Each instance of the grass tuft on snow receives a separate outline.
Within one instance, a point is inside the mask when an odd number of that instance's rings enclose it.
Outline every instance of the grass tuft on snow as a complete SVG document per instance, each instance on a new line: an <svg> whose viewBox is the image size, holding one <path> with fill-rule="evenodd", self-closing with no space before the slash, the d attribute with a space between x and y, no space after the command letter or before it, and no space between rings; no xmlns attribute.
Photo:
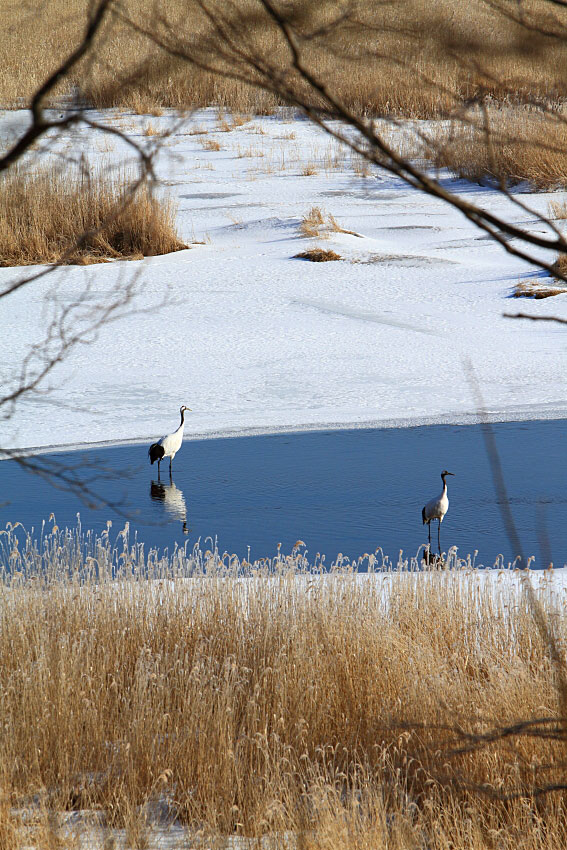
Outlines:
<svg viewBox="0 0 567 850"><path fill-rule="evenodd" d="M319 248L315 248L301 252L295 255L294 258L297 258L307 260L314 262L324 262L341 260L342 258L339 254L332 250L328 250Z"/></svg>
<svg viewBox="0 0 567 850"><path fill-rule="evenodd" d="M555 284L551 284L547 281L543 281L535 279L518 282L513 292L514 298L522 297L538 299L543 299L567 293L567 287Z"/></svg>
<svg viewBox="0 0 567 850"><path fill-rule="evenodd" d="M299 229L302 237L309 238L317 237L326 238L332 233L341 233L351 235L362 238L360 234L342 227L331 213L317 206L313 206L301 220Z"/></svg>
<svg viewBox="0 0 567 850"><path fill-rule="evenodd" d="M555 262L552 267L553 271L559 273L563 277L567 277L567 254L561 254Z"/></svg>

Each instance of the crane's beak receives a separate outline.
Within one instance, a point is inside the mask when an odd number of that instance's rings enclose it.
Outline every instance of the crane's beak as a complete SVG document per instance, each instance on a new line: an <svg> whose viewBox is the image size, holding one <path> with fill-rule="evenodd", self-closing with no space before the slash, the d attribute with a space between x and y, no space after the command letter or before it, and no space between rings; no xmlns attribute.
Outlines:
<svg viewBox="0 0 567 850"><path fill-rule="evenodd" d="M455 474L450 472L446 472L446 475L450 475L454 477L455 477Z"/></svg>

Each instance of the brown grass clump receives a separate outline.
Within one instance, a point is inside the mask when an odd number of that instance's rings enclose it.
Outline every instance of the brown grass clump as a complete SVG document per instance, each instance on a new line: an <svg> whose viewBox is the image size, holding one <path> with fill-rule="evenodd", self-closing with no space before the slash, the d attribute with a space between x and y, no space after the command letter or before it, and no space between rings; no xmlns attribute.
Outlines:
<svg viewBox="0 0 567 850"><path fill-rule="evenodd" d="M294 255L294 258L299 258L315 262L323 262L341 260L342 258L339 254L332 250L327 250L319 248L314 248Z"/></svg>
<svg viewBox="0 0 567 850"><path fill-rule="evenodd" d="M244 126L249 123L252 119L252 115L250 114L245 115L236 113L231 116L231 120L232 128L238 128Z"/></svg>
<svg viewBox="0 0 567 850"><path fill-rule="evenodd" d="M14 542L18 529L2 533L0 561L5 572L0 588L0 698L3 734L0 738L0 830L6 835L26 829L10 813L36 807L55 816L66 809L97 809L113 824L140 835L139 808L154 799L169 805L181 822L204 835L268 836L279 847L284 835L310 850L384 848L444 850L448 847L541 850L566 846L567 803L563 794L532 795L534 787L563 781L564 743L553 727L559 711L555 668L516 574L501 574L498 584L479 574L448 571L361 576L340 572L322 577L298 573L305 567L299 554L251 566L223 561L214 552L179 555L170 563L153 555L140 562L140 550L125 543L113 551L107 535L85 551L84 541L52 529L39 549ZM547 574L538 577L545 616L557 635L565 634L567 612L546 588ZM491 735L498 728L541 717L546 721L525 734Z"/></svg>
<svg viewBox="0 0 567 850"><path fill-rule="evenodd" d="M519 109L491 110L488 124L479 118L469 125L456 124L450 132L445 128L440 129L433 135L430 147L426 153L438 167L446 167L459 177L478 182L488 179L511 184L527 181L536 189L552 189L567 185L567 124L556 117Z"/></svg>
<svg viewBox="0 0 567 850"><path fill-rule="evenodd" d="M528 280L517 283L513 293L514 298L523 297L538 299L543 299L566 293L567 288L564 286L553 285L547 282L543 282L538 280Z"/></svg>
<svg viewBox="0 0 567 850"><path fill-rule="evenodd" d="M19 169L0 179L0 266L8 266L59 262L85 264L111 259L137 258L180 250L187 247L179 238L175 229L175 209L171 200L160 200L152 195L145 185L129 196L127 177L110 178L101 173L86 177L68 172L63 174L54 169L29 171Z"/></svg>

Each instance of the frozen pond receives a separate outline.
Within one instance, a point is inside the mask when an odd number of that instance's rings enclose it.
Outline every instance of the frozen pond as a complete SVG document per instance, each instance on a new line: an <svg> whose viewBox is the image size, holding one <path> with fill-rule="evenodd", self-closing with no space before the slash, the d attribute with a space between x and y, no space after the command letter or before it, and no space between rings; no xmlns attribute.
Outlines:
<svg viewBox="0 0 567 850"><path fill-rule="evenodd" d="M34 463L61 462L89 486L91 504L20 467L15 461L2 461L3 487L0 526L17 521L37 530L53 511L59 527L74 526L79 512L83 527L101 531L109 518L117 534L127 519L145 545L172 548L175 543L192 546L200 538L204 548L212 545L205 537L217 536L219 549L254 558L274 555L279 541L288 553L297 540L304 541L312 558L317 551L325 554L328 564L339 552L354 558L380 547L396 561L400 549L412 556L428 537L421 523L421 505L441 491L440 471L445 468L456 474L449 482L450 508L441 530L442 547L457 546L461 556L478 549L477 564L492 565L500 552L508 561L513 555L505 536L480 427L447 425L396 429L362 429L186 441L174 461L173 480L170 484L167 461L162 464L161 484L157 480L157 468L149 465L146 445L130 445L35 457ZM567 563L567 420L498 423L493 425L514 516L526 555L536 555L536 566L543 566L546 545L557 568ZM96 496L108 504L93 507Z"/></svg>

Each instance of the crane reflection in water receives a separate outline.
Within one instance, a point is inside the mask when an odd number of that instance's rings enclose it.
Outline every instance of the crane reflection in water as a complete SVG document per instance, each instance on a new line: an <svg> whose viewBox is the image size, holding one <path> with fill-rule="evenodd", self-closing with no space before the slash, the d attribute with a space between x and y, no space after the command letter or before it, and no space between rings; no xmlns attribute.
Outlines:
<svg viewBox="0 0 567 850"><path fill-rule="evenodd" d="M159 480L154 482L152 479L150 490L150 497L154 501L163 503L165 511L169 518L182 522L182 528L183 534L188 534L187 519L187 509L183 491L177 487L171 479L169 484L165 484Z"/></svg>

